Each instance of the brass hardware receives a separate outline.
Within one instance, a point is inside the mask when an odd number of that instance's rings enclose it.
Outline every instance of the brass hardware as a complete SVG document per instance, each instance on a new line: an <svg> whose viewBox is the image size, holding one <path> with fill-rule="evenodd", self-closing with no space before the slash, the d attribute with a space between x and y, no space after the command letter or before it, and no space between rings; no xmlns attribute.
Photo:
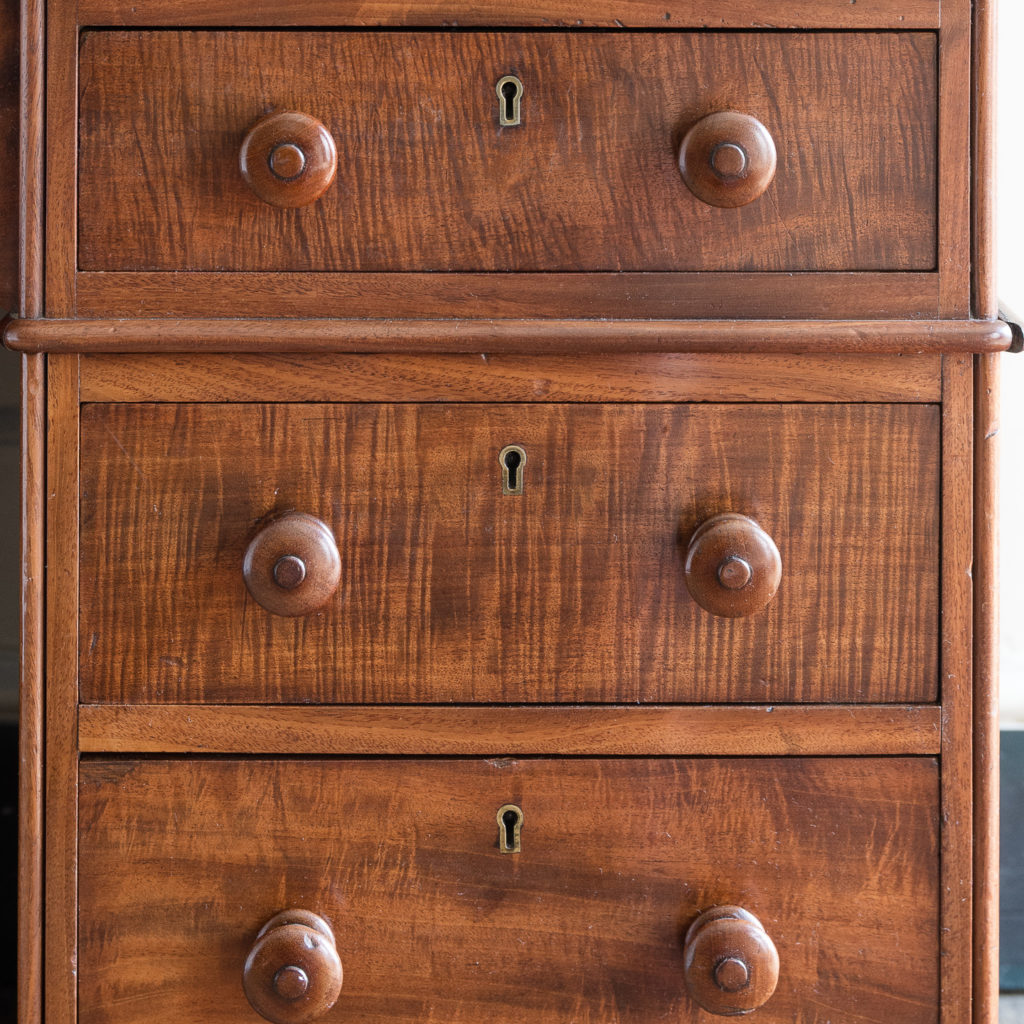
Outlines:
<svg viewBox="0 0 1024 1024"><path fill-rule="evenodd" d="M506 804L499 808L496 815L498 826L498 847L501 853L514 854L521 852L521 829L524 819L523 810L514 804Z"/></svg>
<svg viewBox="0 0 1024 1024"><path fill-rule="evenodd" d="M496 90L499 100L499 125L505 127L521 125L521 100L524 90L522 82L515 75L506 75L499 80L496 86Z"/></svg>
<svg viewBox="0 0 1024 1024"><path fill-rule="evenodd" d="M526 451L520 445L508 445L502 449L499 455L499 462L502 468L502 495L522 495L523 489L524 468L527 460Z"/></svg>

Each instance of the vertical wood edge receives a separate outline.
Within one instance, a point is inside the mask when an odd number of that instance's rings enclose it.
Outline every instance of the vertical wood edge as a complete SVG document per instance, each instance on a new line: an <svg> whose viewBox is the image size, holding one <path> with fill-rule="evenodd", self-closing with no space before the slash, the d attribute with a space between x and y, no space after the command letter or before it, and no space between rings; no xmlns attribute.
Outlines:
<svg viewBox="0 0 1024 1024"><path fill-rule="evenodd" d="M945 0L942 6L942 26L939 33L939 179L938 262L940 278L939 316L943 318L968 317L971 301L970 259L972 236L970 185L971 181L972 131L971 76L963 72L971 66L972 0Z"/></svg>
<svg viewBox="0 0 1024 1024"><path fill-rule="evenodd" d="M44 930L45 958L44 1012L46 1021L74 1024L77 1017L77 785L78 779L77 712L78 494L79 480L79 396L78 357L49 357L48 376L48 431L46 555L46 678L45 837L44 867L46 883Z"/></svg>
<svg viewBox="0 0 1024 1024"><path fill-rule="evenodd" d="M63 0L50 6L45 35L46 41L47 68L45 95L46 117L45 152L45 310L47 316L73 316L75 311L76 218L77 186L77 73L78 9L75 0Z"/></svg>
<svg viewBox="0 0 1024 1024"><path fill-rule="evenodd" d="M19 727L18 918L18 1024L38 1024L42 1019L43 826L44 632L44 560L45 442L46 407L45 356L22 356L21 458L22 462L21 506L21 653Z"/></svg>
<svg viewBox="0 0 1024 1024"><path fill-rule="evenodd" d="M18 312L23 317L40 317L43 313L43 262L44 94L45 0L21 0L21 11L19 71L20 75L19 184L20 211L19 216L20 253Z"/></svg>
<svg viewBox="0 0 1024 1024"><path fill-rule="evenodd" d="M998 316L997 274L995 264L996 96L997 0L974 0L974 11L972 69L973 95L972 148L973 152L972 201L972 313L983 320Z"/></svg>
<svg viewBox="0 0 1024 1024"><path fill-rule="evenodd" d="M998 356L977 356L975 368L975 393L974 628L974 845L975 876L974 889L974 1024L998 1024L999 959L998 929L999 901L999 811L998 596L998 480L1000 376Z"/></svg>
<svg viewBox="0 0 1024 1024"><path fill-rule="evenodd" d="M973 612L971 575L973 568L973 416L974 390L973 357L958 355L944 358L942 441L941 691L942 713L941 798L942 833L941 846L941 1024L963 1024L971 1019L972 996L973 848L972 811L972 656Z"/></svg>

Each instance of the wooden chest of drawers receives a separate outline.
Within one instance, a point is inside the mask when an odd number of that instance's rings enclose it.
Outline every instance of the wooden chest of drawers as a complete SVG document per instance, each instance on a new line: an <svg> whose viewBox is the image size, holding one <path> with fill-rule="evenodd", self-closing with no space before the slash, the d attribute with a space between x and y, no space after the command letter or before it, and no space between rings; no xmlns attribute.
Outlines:
<svg viewBox="0 0 1024 1024"><path fill-rule="evenodd" d="M997 353L1021 342L992 299L990 167L991 9L977 0L722 0L483 3L183 0L23 2L22 299L5 341L25 353L21 1024L396 1022L643 1024L750 1014L764 1023L995 1024L994 513Z"/></svg>

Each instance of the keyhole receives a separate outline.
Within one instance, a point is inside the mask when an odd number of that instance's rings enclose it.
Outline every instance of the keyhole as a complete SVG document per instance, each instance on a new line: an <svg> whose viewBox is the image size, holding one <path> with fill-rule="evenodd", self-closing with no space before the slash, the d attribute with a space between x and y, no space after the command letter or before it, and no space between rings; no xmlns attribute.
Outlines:
<svg viewBox="0 0 1024 1024"><path fill-rule="evenodd" d="M518 92L515 84L510 81L506 81L502 87L502 94L504 98L505 114L506 122L512 122L515 117L515 99L517 98Z"/></svg>
<svg viewBox="0 0 1024 1024"><path fill-rule="evenodd" d="M499 100L499 125L504 126L518 126L521 122L521 99L524 92L522 82L515 76L510 75L502 77L497 84L496 89Z"/></svg>
<svg viewBox="0 0 1024 1024"><path fill-rule="evenodd" d="M503 853L521 853L521 829L524 818L522 810L517 805L507 804L498 809L497 816L497 821L499 829L499 850Z"/></svg>
<svg viewBox="0 0 1024 1024"><path fill-rule="evenodd" d="M499 459L502 469L502 493L506 495L519 495L523 493L523 479L526 456L525 450L520 445L508 445L499 452Z"/></svg>

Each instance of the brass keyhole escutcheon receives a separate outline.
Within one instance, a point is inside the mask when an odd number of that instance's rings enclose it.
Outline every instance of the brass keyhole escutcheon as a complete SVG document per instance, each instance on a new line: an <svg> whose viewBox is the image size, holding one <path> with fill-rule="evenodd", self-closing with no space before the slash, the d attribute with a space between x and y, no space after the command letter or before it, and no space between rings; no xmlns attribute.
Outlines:
<svg viewBox="0 0 1024 1024"><path fill-rule="evenodd" d="M499 125L503 127L517 126L521 125L521 101L524 90L521 80L513 75L506 75L499 80L496 86L496 90L499 100Z"/></svg>
<svg viewBox="0 0 1024 1024"><path fill-rule="evenodd" d="M523 491L524 468L527 460L525 449L518 445L508 445L502 449L499 455L499 462L502 468L502 495L521 495Z"/></svg>
<svg viewBox="0 0 1024 1024"><path fill-rule="evenodd" d="M508 854L521 852L521 829L524 818L522 809L515 804L506 804L499 808L496 815L499 835L498 840L499 852Z"/></svg>

